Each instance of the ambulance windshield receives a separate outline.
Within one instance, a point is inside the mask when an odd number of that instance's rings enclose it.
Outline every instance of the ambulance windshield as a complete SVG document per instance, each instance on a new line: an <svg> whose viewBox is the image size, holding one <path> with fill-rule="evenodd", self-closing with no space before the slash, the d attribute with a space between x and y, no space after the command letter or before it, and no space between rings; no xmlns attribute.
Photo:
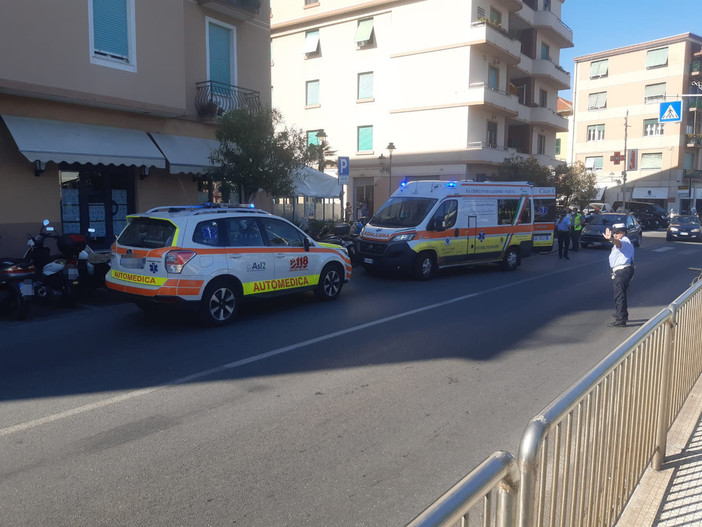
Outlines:
<svg viewBox="0 0 702 527"><path fill-rule="evenodd" d="M378 227L413 227L418 225L425 218L427 214L438 200L433 198L419 198L402 196L390 198L376 214L370 219L369 224Z"/></svg>

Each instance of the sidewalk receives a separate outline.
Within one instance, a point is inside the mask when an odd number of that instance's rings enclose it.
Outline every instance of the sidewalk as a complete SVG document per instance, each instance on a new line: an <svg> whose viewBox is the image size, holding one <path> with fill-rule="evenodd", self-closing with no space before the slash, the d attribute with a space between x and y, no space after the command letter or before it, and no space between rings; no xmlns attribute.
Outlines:
<svg viewBox="0 0 702 527"><path fill-rule="evenodd" d="M693 388L676 420L669 431L666 455L662 469L659 473L648 467L616 527L674 527L702 525L702 376Z"/></svg>

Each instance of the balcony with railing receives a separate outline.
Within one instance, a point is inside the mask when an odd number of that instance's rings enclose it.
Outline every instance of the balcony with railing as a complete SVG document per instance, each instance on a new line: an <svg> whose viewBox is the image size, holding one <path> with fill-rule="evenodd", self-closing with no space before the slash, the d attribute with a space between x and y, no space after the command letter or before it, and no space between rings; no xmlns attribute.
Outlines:
<svg viewBox="0 0 702 527"><path fill-rule="evenodd" d="M571 78L569 73L559 66L555 64L550 60L546 59L537 59L533 61L533 75L539 77L556 86L559 90L570 89L570 82Z"/></svg>
<svg viewBox="0 0 702 527"><path fill-rule="evenodd" d="M487 19L483 19L472 24L468 34L468 43L472 46L480 48L485 48L485 52L491 55L496 56L508 64L515 64L519 62L521 53L521 43L515 39L501 26Z"/></svg>
<svg viewBox="0 0 702 527"><path fill-rule="evenodd" d="M531 124L549 127L554 129L558 132L564 132L568 131L568 124L567 119L559 115L548 107L534 106L530 110Z"/></svg>
<svg viewBox="0 0 702 527"><path fill-rule="evenodd" d="M199 5L205 7L222 14L233 17L240 20L249 20L257 15L261 6L261 0L197 0Z"/></svg>
<svg viewBox="0 0 702 527"><path fill-rule="evenodd" d="M204 119L213 119L233 109L247 109L253 112L257 112L261 111L260 92L227 84L214 81L205 81L196 83L195 105L198 115Z"/></svg>
<svg viewBox="0 0 702 527"><path fill-rule="evenodd" d="M498 89L491 88L487 83L473 83L469 85L467 100L469 106L485 105L495 112L508 117L513 117L517 116L518 112L517 108L518 104L517 96Z"/></svg>
<svg viewBox="0 0 702 527"><path fill-rule="evenodd" d="M538 10L533 13L533 26L545 33L548 38L561 48L573 47L573 31L559 18L555 14L549 10Z"/></svg>

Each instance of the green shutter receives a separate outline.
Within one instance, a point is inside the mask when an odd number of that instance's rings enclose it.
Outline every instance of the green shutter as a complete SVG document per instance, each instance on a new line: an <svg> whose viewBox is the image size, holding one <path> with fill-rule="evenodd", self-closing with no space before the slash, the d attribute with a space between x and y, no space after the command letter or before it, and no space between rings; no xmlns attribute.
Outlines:
<svg viewBox="0 0 702 527"><path fill-rule="evenodd" d="M371 40L374 22L373 18L366 19L358 21L357 31L355 37L355 42L363 42Z"/></svg>
<svg viewBox="0 0 702 527"><path fill-rule="evenodd" d="M129 55L129 48L127 4L127 0L93 0L93 24L94 50L110 55L128 59Z"/></svg>
<svg viewBox="0 0 702 527"><path fill-rule="evenodd" d="M668 62L668 47L653 50L649 50L647 55L646 62L646 69L650 68L662 66L666 66Z"/></svg>
<svg viewBox="0 0 702 527"><path fill-rule="evenodd" d="M358 151L373 151L373 126L362 126L358 128Z"/></svg>
<svg viewBox="0 0 702 527"><path fill-rule="evenodd" d="M215 24L209 23L209 56L210 80L222 83L228 86L232 84L231 75L231 59L232 39L231 30Z"/></svg>
<svg viewBox="0 0 702 527"><path fill-rule="evenodd" d="M374 77L372 72L358 74L358 99L367 99L373 97L373 83Z"/></svg>
<svg viewBox="0 0 702 527"><path fill-rule="evenodd" d="M308 81L306 88L306 105L308 106L319 105L319 80L315 80L313 81Z"/></svg>

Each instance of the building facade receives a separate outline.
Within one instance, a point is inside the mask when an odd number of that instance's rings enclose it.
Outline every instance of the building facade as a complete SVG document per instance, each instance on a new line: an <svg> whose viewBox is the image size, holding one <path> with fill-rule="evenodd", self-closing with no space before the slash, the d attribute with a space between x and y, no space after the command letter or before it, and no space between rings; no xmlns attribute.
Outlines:
<svg viewBox="0 0 702 527"><path fill-rule="evenodd" d="M337 155L350 158L347 201L353 203L354 215L371 215L403 181L422 179L497 179L500 164L513 155L534 155L544 164L555 165L556 132L567 130L567 121L556 113L557 91L570 87L570 75L559 66L560 49L573 46L572 30L560 20L562 0L272 0L271 30L272 42L272 102L283 114L287 124L303 129L313 143L321 130Z"/></svg>
<svg viewBox="0 0 702 527"><path fill-rule="evenodd" d="M702 98L688 96L702 93L699 82L702 78L700 73L702 37L688 33L575 58L573 94L574 98L573 148L569 162L582 161L586 168L596 172L601 199L611 204L617 201L642 201L655 203L668 210L687 211L702 204L702 162L700 154L702 147ZM676 117L677 111L668 112L675 100L681 101L679 121L664 121ZM661 112L667 113L661 123Z"/></svg>
<svg viewBox="0 0 702 527"><path fill-rule="evenodd" d="M0 194L0 232L3 253L16 254L23 247L26 233L35 233L45 217L62 232L84 232L94 227L97 246L108 246L125 223L126 215L162 204L197 204L199 179L210 165L208 154L215 145L216 115L233 107L270 105L270 7L259 0L71 0L59 2L40 0L32 3L21 2L4 7L0 23L0 160L3 184Z"/></svg>

